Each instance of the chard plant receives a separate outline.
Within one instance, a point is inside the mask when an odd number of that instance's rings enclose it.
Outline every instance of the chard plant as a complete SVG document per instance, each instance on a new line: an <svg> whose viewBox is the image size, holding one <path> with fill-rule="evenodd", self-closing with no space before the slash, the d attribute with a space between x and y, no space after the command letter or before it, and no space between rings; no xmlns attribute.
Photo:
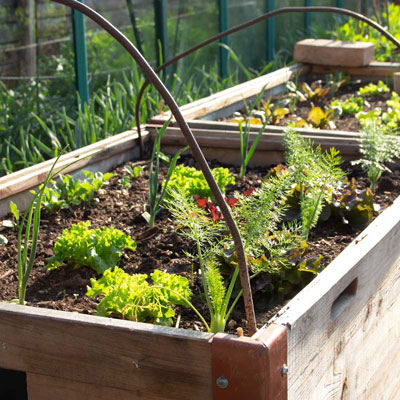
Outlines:
<svg viewBox="0 0 400 400"><path fill-rule="evenodd" d="M150 227L153 227L155 223L155 218L161 208L161 204L165 196L169 181L176 166L177 161L181 153L187 150L188 146L178 151L170 161L167 175L164 181L164 184L159 195L158 194L160 160L163 156L160 150L161 140L171 120L168 120L158 132L157 132L153 147L149 172L149 212L145 211L142 215L148 223Z"/></svg>
<svg viewBox="0 0 400 400"><path fill-rule="evenodd" d="M132 251L136 249L137 245L130 237L114 227L104 227L101 229L90 229L90 222L88 221L72 225L71 230L65 229L60 237L58 237L54 246L54 256L47 259L47 269L53 269L57 268L63 263L70 263L78 267L87 266L91 268L99 274L103 274L108 269L117 265L122 253L122 249L128 249Z"/></svg>
<svg viewBox="0 0 400 400"><path fill-rule="evenodd" d="M146 274L138 274L130 275L119 268L115 267L105 271L102 277L97 280L91 277L91 285L88 289L86 295L89 297L94 298L99 295L103 296L97 308L97 315L107 317L117 317L138 322L143 322L171 326L175 312L172 307L174 305L180 305L188 307L192 296L187 278L177 275L155 270L151 275L152 285L148 283Z"/></svg>
<svg viewBox="0 0 400 400"><path fill-rule="evenodd" d="M369 123L364 126L363 130L363 134L360 146L360 151L364 157L359 160L355 161L352 164L360 164L364 171L366 171L370 182L371 191L375 192L377 182L384 171L391 172L391 170L385 164L393 161L400 156L400 138L396 136L387 135L379 123Z"/></svg>
<svg viewBox="0 0 400 400"><path fill-rule="evenodd" d="M324 203L327 202L333 189L339 186L343 181L346 174L340 167L342 161L338 151L333 148L323 153L320 146L314 147L312 141L306 141L291 128L285 131L284 139L286 164L290 173L294 175L295 185L299 185L301 215L304 239L307 239L310 230L315 226L322 211Z"/></svg>

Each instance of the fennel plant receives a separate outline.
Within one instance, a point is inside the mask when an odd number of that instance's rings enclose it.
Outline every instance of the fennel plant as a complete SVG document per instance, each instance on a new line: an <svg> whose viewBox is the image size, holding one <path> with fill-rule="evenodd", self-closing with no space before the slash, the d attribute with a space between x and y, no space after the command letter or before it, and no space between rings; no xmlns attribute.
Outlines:
<svg viewBox="0 0 400 400"><path fill-rule="evenodd" d="M324 202L328 201L333 188L335 188L341 184L346 174L340 167L342 161L338 150L332 148L324 153L319 146L314 147L312 142L304 139L291 128L286 131L284 136L285 154L286 163L290 173L294 176L295 185L299 185L301 215L304 239L308 239L309 231L316 225L323 208Z"/></svg>
<svg viewBox="0 0 400 400"><path fill-rule="evenodd" d="M370 181L371 190L375 192L377 182L384 171L391 172L391 171L385 164L385 163L394 161L394 159L400 157L400 137L386 134L381 124L372 122L364 125L362 138L360 146L360 151L364 157L359 160L355 160L352 164L361 164L362 169L367 172L368 177Z"/></svg>

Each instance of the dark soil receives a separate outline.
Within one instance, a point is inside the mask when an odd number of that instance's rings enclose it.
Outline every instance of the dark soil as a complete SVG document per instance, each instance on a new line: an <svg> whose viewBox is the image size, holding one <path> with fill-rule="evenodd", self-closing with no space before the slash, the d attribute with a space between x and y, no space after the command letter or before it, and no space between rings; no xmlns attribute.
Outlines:
<svg viewBox="0 0 400 400"><path fill-rule="evenodd" d="M180 237L168 212L162 211L158 216L157 225L150 229L140 214L146 209L148 189L147 163L143 163L146 167L144 176L134 179L131 189L122 189L118 182L118 177L112 178L106 187L107 195L99 195L94 202L78 207L72 207L50 215L43 210L37 255L32 273L29 279L26 301L28 305L91 314L95 314L97 302L85 296L87 286L96 274L90 269L75 269L70 265L66 265L56 270L49 271L45 269L46 258L52 256L52 249L56 239L64 229L82 220L89 220L93 228L105 226L113 226L132 236L137 243L136 252L125 251L118 265L129 273L151 273L155 268L185 275L190 280L194 294L194 305L207 316L206 304L200 297L201 290L197 268L184 252L195 253L194 244ZM318 227L310 234L310 245L312 253L323 255L322 265L328 265L359 232L353 230L347 225L331 221ZM9 229L0 228L0 232L9 239L8 245L0 247L0 300L7 301L18 297L17 246L16 233ZM383 177L375 200L385 209L400 193L399 171L395 171L395 175ZM179 326L190 329L205 330L203 326L191 310L178 308L176 314L181 316ZM237 327L243 327L246 331L246 324L243 306L239 303L228 324L228 331L234 333ZM246 182L235 188L241 190L255 186L266 173L267 169L249 170ZM279 307L270 310L260 309L262 302L256 302L258 327L266 323ZM112 171L121 176L124 174L121 166ZM366 184L366 178L358 178L361 187ZM231 168L239 182L238 169ZM189 159L188 164L194 164Z"/></svg>

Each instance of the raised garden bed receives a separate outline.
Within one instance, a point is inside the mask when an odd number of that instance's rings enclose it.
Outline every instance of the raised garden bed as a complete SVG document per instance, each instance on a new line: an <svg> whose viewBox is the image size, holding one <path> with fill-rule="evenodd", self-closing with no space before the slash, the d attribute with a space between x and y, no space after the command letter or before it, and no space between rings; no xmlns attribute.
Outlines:
<svg viewBox="0 0 400 400"><path fill-rule="evenodd" d="M239 134L240 130L238 122L226 122L234 113L244 109L244 100L249 105L264 88L264 98L278 98L285 90L286 84L290 81L305 81L311 83L322 75L335 73L339 71L355 80L357 79L365 85L370 82L375 82L389 78L396 72L400 70L400 63L372 62L368 66L360 67L334 67L317 65L299 64L278 70L250 81L186 105L180 108L193 131L205 155L209 158L215 158L219 150L219 143L230 150L223 152L223 162L237 163L240 145ZM343 118L338 123L339 128L335 130L307 128L301 127L296 129L299 133L312 139L316 144L320 144L328 148L332 146L340 146L342 156L346 159L354 158L358 152L356 139L360 137L359 130L360 124L357 120L349 125ZM258 146L259 154L251 160L251 165L262 165L267 158L270 163L279 163L279 157L274 153L282 150L282 135L286 125L285 117L278 126L267 125ZM174 152L182 145L181 134L174 121L168 129L164 139L165 150ZM169 118L169 112L153 118L149 127L150 131L164 122ZM250 137L254 139L260 129L260 124L250 124ZM304 110L299 112L305 119L310 109L310 100ZM382 105L383 98L376 100L376 105ZM347 124L348 128L343 129L339 127ZM218 138L221 140L211 141Z"/></svg>
<svg viewBox="0 0 400 400"><path fill-rule="evenodd" d="M211 398L294 399L340 397L395 398L400 389L394 372L399 364L398 344L400 272L399 267L400 204L398 200L364 231L313 281L251 338L170 328L66 312L0 303L1 349L0 368L27 372L28 399L81 398L105 399L114 396L119 399L136 397L152 399ZM40 165L29 171L25 171L3 178L1 205L8 212L9 199L19 199L22 208L30 187L39 183L45 176L46 166ZM127 133L97 146L106 147L84 163L97 161L92 170L106 170L123 160L133 158L135 146L134 135ZM284 161L280 138L276 137L274 141L264 144L256 158L265 164ZM350 136L340 142L333 137L314 137L326 146L331 146L331 140L350 157L356 153L358 143ZM221 137L208 137L209 148L220 146ZM223 159L228 147L235 145L229 139L227 147L213 157ZM274 160L264 158L267 151L274 155ZM65 163L77 154L65 155ZM91 149L84 149L79 153L86 154ZM290 370L286 376L284 365Z"/></svg>

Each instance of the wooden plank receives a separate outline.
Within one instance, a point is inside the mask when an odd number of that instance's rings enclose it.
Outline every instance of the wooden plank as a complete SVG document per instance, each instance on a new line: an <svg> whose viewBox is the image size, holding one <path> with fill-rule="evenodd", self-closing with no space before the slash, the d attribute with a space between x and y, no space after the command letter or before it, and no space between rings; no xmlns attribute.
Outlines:
<svg viewBox="0 0 400 400"><path fill-rule="evenodd" d="M206 149L215 149L215 154L219 154L224 158L224 152L232 149L237 153L233 160L235 165L240 161L240 157L237 157L240 147L240 137L238 131L221 130L214 132L209 130L195 129L191 130L203 151ZM302 136L313 141L315 145L320 145L323 150L335 147L340 150L343 158L354 158L359 155L359 144L357 138L349 137L337 137L333 134L326 136L307 134ZM284 157L283 134L279 133L264 133L258 143L256 152L279 152L282 161ZM179 128L172 127L167 129L163 137L162 146L163 151L171 151L182 147L186 145L186 141ZM252 131L249 136L249 146L253 143L257 133ZM151 126L146 127L154 134L155 129Z"/></svg>
<svg viewBox="0 0 400 400"><path fill-rule="evenodd" d="M298 74L306 73L310 68L301 64L296 64L290 67L280 69L269 74L264 75L247 82L235 86L212 95L180 107L180 109L185 119L194 119L202 117L212 112L236 103L248 98L256 95L265 87L266 90L271 89L293 78ZM169 118L169 112L164 115L155 118L159 120L165 120Z"/></svg>
<svg viewBox="0 0 400 400"><path fill-rule="evenodd" d="M219 121L196 120L188 121L189 128L197 130L209 130L210 135L217 131L229 131L239 133L240 131L238 123ZM296 128L296 131L302 135L332 137L341 137L345 139L351 139L349 138L359 139L362 135L358 132L331 130L307 128ZM264 132L267 133L278 133L283 134L287 128L287 127L271 125L266 125ZM260 125L250 124L249 130L252 132L258 133L261 127ZM159 124L157 123L152 124L148 124L145 126L149 129L159 129ZM169 124L169 128L173 127L178 128L178 124L174 121ZM160 122L156 120L155 122Z"/></svg>
<svg viewBox="0 0 400 400"><path fill-rule="evenodd" d="M57 399L80 400L108 400L112 399L125 400L131 400L136 398L137 392L110 387L101 386L43 375L28 373L27 378L28 396L29 400L53 400Z"/></svg>
<svg viewBox="0 0 400 400"><path fill-rule="evenodd" d="M135 397L152 400L175 399L208 399L212 397L211 382L211 334L100 317L0 303L0 330L1 334L0 367L10 369L25 371L29 374L42 375L81 383L134 392ZM69 398L61 396L52 398Z"/></svg>
<svg viewBox="0 0 400 400"><path fill-rule="evenodd" d="M74 164L65 170L63 173L68 173L83 167L96 161L102 160L119 153L129 150L137 145L137 133L133 130L122 133L74 151L60 157L57 165L57 169L64 167L73 161L83 157L90 156L81 161ZM5 198L13 194L29 189L42 183L47 175L55 159L51 159L42 163L24 169L0 178L0 200ZM146 141L148 135L146 132L142 132L143 137Z"/></svg>
<svg viewBox="0 0 400 400"><path fill-rule="evenodd" d="M294 53L293 57L295 61L305 63L322 65L348 67L356 67L367 66L374 60L374 43L370 42L346 42L337 40L308 38L300 41L295 44Z"/></svg>
<svg viewBox="0 0 400 400"><path fill-rule="evenodd" d="M332 66L312 65L311 68L312 73L319 74L331 74L340 71L346 74L354 76L367 77L371 80L376 80L391 76L395 72L400 71L400 63L380 62L372 62L366 67L348 67Z"/></svg>
<svg viewBox="0 0 400 400"><path fill-rule="evenodd" d="M282 309L273 321L288 328L289 400L304 399L317 400L350 398L355 399L395 399L400 390L400 382L397 377L400 366L400 304L399 298L400 286L400 199L398 198L391 207L386 210L343 251L323 272Z"/></svg>

